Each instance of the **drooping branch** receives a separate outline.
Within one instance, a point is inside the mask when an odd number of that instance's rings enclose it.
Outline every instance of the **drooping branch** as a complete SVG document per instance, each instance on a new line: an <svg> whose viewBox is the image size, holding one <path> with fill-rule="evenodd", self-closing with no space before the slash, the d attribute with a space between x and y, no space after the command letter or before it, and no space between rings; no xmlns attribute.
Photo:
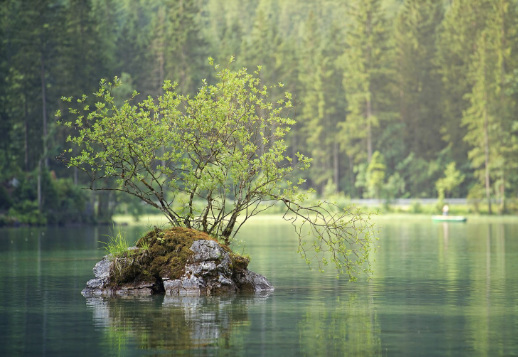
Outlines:
<svg viewBox="0 0 518 357"><path fill-rule="evenodd" d="M368 216L364 216L361 211L351 208L344 210L329 202L320 202L314 205L307 206L285 199L281 199L287 209L283 218L292 224L298 237L299 247L298 251L308 264L312 261L317 260L320 271L331 262L339 273L346 273L351 281L356 279L360 270L366 273L370 273L369 262L369 256L372 250L373 241L376 239L374 235L374 227ZM307 249L308 239L310 244L311 250ZM313 257L308 256L313 253Z"/></svg>

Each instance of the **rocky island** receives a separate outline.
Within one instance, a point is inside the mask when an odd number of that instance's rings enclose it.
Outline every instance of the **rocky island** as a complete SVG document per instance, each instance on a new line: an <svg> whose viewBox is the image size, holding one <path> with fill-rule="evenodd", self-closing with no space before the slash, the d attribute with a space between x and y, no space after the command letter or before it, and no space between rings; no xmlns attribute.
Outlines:
<svg viewBox="0 0 518 357"><path fill-rule="evenodd" d="M232 252L228 246L221 244L207 234L193 229L175 227L164 230L156 228L137 241L136 245L118 256L107 255L93 267L95 278L88 281L81 294L86 297L103 296L142 296L156 294L165 294L169 296L196 296L226 294L241 292L255 293L273 291L273 287L265 277L248 270L249 259Z"/></svg>

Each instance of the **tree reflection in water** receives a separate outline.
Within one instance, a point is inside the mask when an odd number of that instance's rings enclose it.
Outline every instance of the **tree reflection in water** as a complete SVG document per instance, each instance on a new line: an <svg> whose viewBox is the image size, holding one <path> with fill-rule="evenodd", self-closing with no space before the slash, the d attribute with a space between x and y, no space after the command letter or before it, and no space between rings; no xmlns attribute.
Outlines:
<svg viewBox="0 0 518 357"><path fill-rule="evenodd" d="M336 356L340 355L361 356L378 356L382 354L381 339L381 327L377 315L374 301L366 301L352 293L336 297L335 302L323 301L314 305L312 310L308 309L305 316L298 324L300 342L304 356Z"/></svg>
<svg viewBox="0 0 518 357"><path fill-rule="evenodd" d="M237 328L242 331L242 327L250 325L248 313L249 306L259 304L265 301L269 295L265 295L213 297L177 297L165 296L118 298L114 299L102 298L87 298L87 307L92 310L95 326L104 330L107 345L111 348L117 348L121 354L127 349L134 349L173 350L177 351L186 350L193 350L210 346L223 346L227 344L233 330Z"/></svg>

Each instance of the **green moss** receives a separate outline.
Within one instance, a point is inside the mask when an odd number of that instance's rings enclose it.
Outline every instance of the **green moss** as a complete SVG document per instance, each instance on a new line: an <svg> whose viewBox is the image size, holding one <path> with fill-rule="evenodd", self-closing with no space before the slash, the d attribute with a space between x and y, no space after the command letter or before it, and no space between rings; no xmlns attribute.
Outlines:
<svg viewBox="0 0 518 357"><path fill-rule="evenodd" d="M235 273L236 272L240 270L246 270L250 261L249 258L242 256L231 251L230 250L229 254L232 264L232 269Z"/></svg>
<svg viewBox="0 0 518 357"><path fill-rule="evenodd" d="M113 287L135 282L147 282L154 283L165 277L172 279L178 279L184 274L186 265L194 254L190 249L195 240L212 240L217 242L214 238L205 233L191 229L178 227L162 230L156 228L138 240L136 244L137 249L133 248L118 256L114 261L111 271L111 283ZM231 268L236 272L247 268L250 259L234 253L227 245L219 245L228 252L231 260Z"/></svg>
<svg viewBox="0 0 518 357"><path fill-rule="evenodd" d="M111 271L111 280L113 286L118 286L132 282L155 282L163 277L167 277L171 279L176 279L182 276L184 272L184 267L193 253L190 249L194 241L202 239L213 239L208 234L185 228L175 227L170 229L162 230L156 228L148 233L137 241L136 245L138 249L129 250L115 258Z"/></svg>

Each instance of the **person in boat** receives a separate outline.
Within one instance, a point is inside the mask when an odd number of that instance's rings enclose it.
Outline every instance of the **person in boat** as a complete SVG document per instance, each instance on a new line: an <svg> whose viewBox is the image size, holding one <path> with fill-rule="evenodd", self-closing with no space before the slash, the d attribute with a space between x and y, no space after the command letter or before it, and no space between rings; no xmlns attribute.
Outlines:
<svg viewBox="0 0 518 357"><path fill-rule="evenodd" d="M448 216L449 212L449 208L447 204L445 204L442 209L442 212L444 216Z"/></svg>

